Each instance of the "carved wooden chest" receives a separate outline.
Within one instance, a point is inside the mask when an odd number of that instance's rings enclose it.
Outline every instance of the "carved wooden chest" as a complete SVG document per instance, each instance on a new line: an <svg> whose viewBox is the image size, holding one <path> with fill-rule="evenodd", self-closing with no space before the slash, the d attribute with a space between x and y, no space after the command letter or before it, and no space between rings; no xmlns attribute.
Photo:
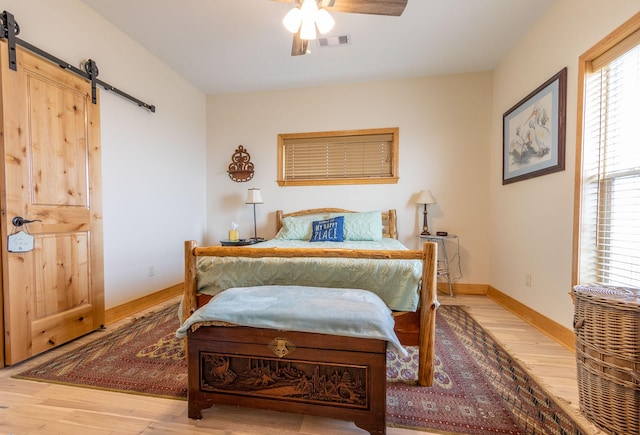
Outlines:
<svg viewBox="0 0 640 435"><path fill-rule="evenodd" d="M234 326L202 326L194 331L189 331L187 340L189 373L188 414L190 418L202 418L201 411L215 404L232 405L320 416L350 421L373 434L385 434L386 392L386 341L381 340Z"/></svg>

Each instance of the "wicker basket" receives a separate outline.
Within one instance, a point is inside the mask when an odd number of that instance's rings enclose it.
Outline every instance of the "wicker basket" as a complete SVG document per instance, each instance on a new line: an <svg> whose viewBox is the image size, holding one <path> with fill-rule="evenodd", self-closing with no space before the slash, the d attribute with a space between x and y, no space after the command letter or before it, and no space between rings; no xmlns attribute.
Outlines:
<svg viewBox="0 0 640 435"><path fill-rule="evenodd" d="M576 337L576 348L577 370L580 410L595 424L606 432L613 434L640 434L640 291L631 289L577 286L574 288L575 306L574 322Z"/></svg>

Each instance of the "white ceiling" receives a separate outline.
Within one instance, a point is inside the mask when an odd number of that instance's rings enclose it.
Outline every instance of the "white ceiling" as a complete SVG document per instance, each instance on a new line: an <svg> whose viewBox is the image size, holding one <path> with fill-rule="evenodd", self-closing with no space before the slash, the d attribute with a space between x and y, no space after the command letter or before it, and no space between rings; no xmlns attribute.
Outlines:
<svg viewBox="0 0 640 435"><path fill-rule="evenodd" d="M325 48L318 48L313 40L310 44L311 54L290 57L292 35L283 28L281 20L293 4L261 0L81 0L152 53L206 94L245 92L355 82L462 73L492 70L551 4L553 0L409 0L403 16L395 17L332 12L336 25L328 35L351 35L351 45Z"/></svg>

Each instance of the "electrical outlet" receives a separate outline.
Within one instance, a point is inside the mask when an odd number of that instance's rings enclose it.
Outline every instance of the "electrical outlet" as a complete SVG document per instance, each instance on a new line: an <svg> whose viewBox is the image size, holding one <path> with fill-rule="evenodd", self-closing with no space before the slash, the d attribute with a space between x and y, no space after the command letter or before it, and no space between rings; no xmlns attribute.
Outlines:
<svg viewBox="0 0 640 435"><path fill-rule="evenodd" d="M525 284L527 287L531 287L532 281L532 277L531 273L526 273L525 278Z"/></svg>
<svg viewBox="0 0 640 435"><path fill-rule="evenodd" d="M155 276L155 267L154 265L150 265L148 268L148 277L152 277Z"/></svg>

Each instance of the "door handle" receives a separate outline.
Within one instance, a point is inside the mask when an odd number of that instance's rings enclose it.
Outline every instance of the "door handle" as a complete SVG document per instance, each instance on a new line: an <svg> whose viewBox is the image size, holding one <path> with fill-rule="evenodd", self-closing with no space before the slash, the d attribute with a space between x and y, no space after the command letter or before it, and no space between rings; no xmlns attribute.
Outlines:
<svg viewBox="0 0 640 435"><path fill-rule="evenodd" d="M12 219L12 224L16 227L20 227L26 224L32 223L35 222L42 222L42 221L37 219L35 220L29 220L24 218L20 216L17 216Z"/></svg>

